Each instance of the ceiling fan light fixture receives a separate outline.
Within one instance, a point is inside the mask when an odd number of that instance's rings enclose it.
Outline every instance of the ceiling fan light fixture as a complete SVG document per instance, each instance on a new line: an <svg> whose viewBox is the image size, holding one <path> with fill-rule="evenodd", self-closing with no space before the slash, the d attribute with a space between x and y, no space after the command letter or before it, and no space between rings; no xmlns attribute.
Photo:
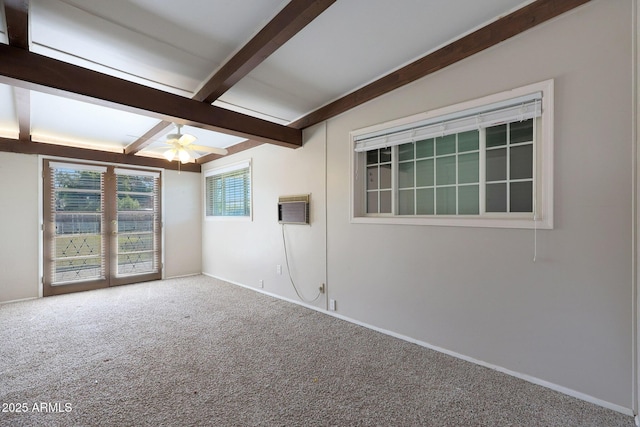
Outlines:
<svg viewBox="0 0 640 427"><path fill-rule="evenodd" d="M176 150L173 148L164 152L164 157L170 162L175 158L176 154Z"/></svg>
<svg viewBox="0 0 640 427"><path fill-rule="evenodd" d="M181 148L182 149L178 150L178 157L181 163L186 163L190 160L190 156L188 152L185 150Z"/></svg>

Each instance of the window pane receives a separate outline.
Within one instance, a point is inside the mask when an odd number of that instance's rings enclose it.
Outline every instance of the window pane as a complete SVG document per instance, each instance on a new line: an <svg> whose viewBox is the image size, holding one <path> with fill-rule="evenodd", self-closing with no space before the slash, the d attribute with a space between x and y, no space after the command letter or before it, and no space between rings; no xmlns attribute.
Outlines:
<svg viewBox="0 0 640 427"><path fill-rule="evenodd" d="M441 215L456 215L456 187L446 187L444 188L436 188L436 214Z"/></svg>
<svg viewBox="0 0 640 427"><path fill-rule="evenodd" d="M533 145L530 144L510 148L510 179L529 179L533 177Z"/></svg>
<svg viewBox="0 0 640 427"><path fill-rule="evenodd" d="M410 160L414 158L414 144L412 143L406 143L408 144L403 144L399 146L398 150L399 158L400 161L406 160Z"/></svg>
<svg viewBox="0 0 640 427"><path fill-rule="evenodd" d="M380 191L379 197L380 199L380 213L391 213L392 211L392 195L391 191Z"/></svg>
<svg viewBox="0 0 640 427"><path fill-rule="evenodd" d="M474 183L479 181L479 153L470 153L468 154L460 155L458 158L458 183L462 184L465 183Z"/></svg>
<svg viewBox="0 0 640 427"><path fill-rule="evenodd" d="M506 145L507 141L507 124L503 125L495 126L486 128L486 147L495 147L497 146Z"/></svg>
<svg viewBox="0 0 640 427"><path fill-rule="evenodd" d="M102 175L100 172L88 171L63 168L57 169L56 167L53 178L53 187L57 189L62 188L70 188L87 190L89 189L100 190L102 183L101 179Z"/></svg>
<svg viewBox="0 0 640 427"><path fill-rule="evenodd" d="M51 220L55 225L55 231L52 236L52 252L46 255L51 257L51 279L52 283L98 279L105 277L105 267L103 259L104 242L101 234L103 230L104 217L103 208L103 190L104 174L101 172L51 167L50 187L53 192L50 208Z"/></svg>
<svg viewBox="0 0 640 427"><path fill-rule="evenodd" d="M92 235L86 232L80 236L69 233L62 234L60 228L57 228L54 238L54 255L58 263L65 258L69 258L85 256L95 256L100 257L102 253L102 237L98 232ZM60 272L59 268L56 272Z"/></svg>
<svg viewBox="0 0 640 427"><path fill-rule="evenodd" d="M205 202L206 206L206 216L213 216L214 195L213 190L214 192L214 181L213 176L209 176L205 178L206 194L206 198Z"/></svg>
<svg viewBox="0 0 640 427"><path fill-rule="evenodd" d="M118 233L145 232L150 232L154 230L154 220L156 219L156 215L153 211L149 212L133 212L119 211L117 215L118 221L117 227Z"/></svg>
<svg viewBox="0 0 640 427"><path fill-rule="evenodd" d="M479 149L479 132L476 130L472 131L464 132L458 134L458 152L463 152L477 150Z"/></svg>
<svg viewBox="0 0 640 427"><path fill-rule="evenodd" d="M367 170L367 189L377 189L378 187L378 169L377 165L372 167L368 167Z"/></svg>
<svg viewBox="0 0 640 427"><path fill-rule="evenodd" d="M403 163L398 163L398 184L399 188L406 188L414 186L414 162L407 162Z"/></svg>
<svg viewBox="0 0 640 427"><path fill-rule="evenodd" d="M406 163L402 163L398 164L398 188L408 188L413 186L414 162L408 162Z"/></svg>
<svg viewBox="0 0 640 427"><path fill-rule="evenodd" d="M428 139L426 140L418 141L414 144L416 144L416 158L432 157L434 154L434 139Z"/></svg>
<svg viewBox="0 0 640 427"><path fill-rule="evenodd" d="M77 213L55 212L55 235L82 234L100 234L102 230L102 213Z"/></svg>
<svg viewBox="0 0 640 427"><path fill-rule="evenodd" d="M506 183L499 183L495 184L486 184L486 212L506 212L507 204L506 199L507 201Z"/></svg>
<svg viewBox="0 0 640 427"><path fill-rule="evenodd" d="M367 165L374 164L378 163L378 150L370 150L372 151L367 151L366 155L367 161Z"/></svg>
<svg viewBox="0 0 640 427"><path fill-rule="evenodd" d="M498 149L496 150L487 150L486 155L486 180L489 181L507 180L507 153L506 149Z"/></svg>
<svg viewBox="0 0 640 427"><path fill-rule="evenodd" d="M448 185L456 183L456 156L447 156L449 157L436 158L436 185Z"/></svg>
<svg viewBox="0 0 640 427"><path fill-rule="evenodd" d="M66 191L57 190L55 193L55 200L54 204L56 212L100 212L102 209L102 197L100 192L87 191L83 190L75 191L64 190Z"/></svg>
<svg viewBox="0 0 640 427"><path fill-rule="evenodd" d="M521 122L516 122L510 123L510 143L512 144L524 142L528 142L533 141L533 119L529 119Z"/></svg>
<svg viewBox="0 0 640 427"><path fill-rule="evenodd" d="M435 213L434 198L434 189L430 188L428 189L420 189L416 190L416 214L421 215L432 215Z"/></svg>
<svg viewBox="0 0 640 427"><path fill-rule="evenodd" d="M244 168L225 173L210 176L211 184L207 187L212 189L212 193L207 195L207 203L211 203L212 207L212 216L250 216L251 212L251 200L250 167ZM369 173L374 167L366 171Z"/></svg>
<svg viewBox="0 0 640 427"><path fill-rule="evenodd" d="M380 155L380 163L390 162L391 160L391 148L381 148L383 149L379 149Z"/></svg>
<svg viewBox="0 0 640 427"><path fill-rule="evenodd" d="M398 210L400 215L414 215L414 190L412 189L410 190L400 190L398 196L398 204L399 202Z"/></svg>
<svg viewBox="0 0 640 427"><path fill-rule="evenodd" d="M463 186L459 187L458 192L458 213L462 215L475 215L479 214L479 185L472 185L470 186Z"/></svg>
<svg viewBox="0 0 640 427"><path fill-rule="evenodd" d="M456 136L455 134L449 135L442 137L436 137L436 155L440 156L443 155L455 153L456 149Z"/></svg>
<svg viewBox="0 0 640 427"><path fill-rule="evenodd" d="M416 162L416 186L434 186L434 159L428 159L426 160L421 160Z"/></svg>
<svg viewBox="0 0 640 427"><path fill-rule="evenodd" d="M118 198L117 202L119 211L145 211L153 209L154 205L154 196L150 195L128 194L118 193Z"/></svg>
<svg viewBox="0 0 640 427"><path fill-rule="evenodd" d="M510 212L533 212L533 199L532 182L516 182L510 184Z"/></svg>
<svg viewBox="0 0 640 427"><path fill-rule="evenodd" d="M391 188L392 176L392 169L391 164L380 165L380 188L382 189Z"/></svg>
<svg viewBox="0 0 640 427"><path fill-rule="evenodd" d="M377 190L372 192L367 192L367 213L378 213L378 194Z"/></svg>

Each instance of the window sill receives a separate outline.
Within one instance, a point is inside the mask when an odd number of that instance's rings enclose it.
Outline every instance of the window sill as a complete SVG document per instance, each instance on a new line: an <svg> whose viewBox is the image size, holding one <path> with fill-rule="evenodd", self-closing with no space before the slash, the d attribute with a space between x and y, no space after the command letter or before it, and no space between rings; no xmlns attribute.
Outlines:
<svg viewBox="0 0 640 427"><path fill-rule="evenodd" d="M352 217L350 222L356 224L375 224L398 225L435 226L469 227L484 228L540 229L553 229L553 222L549 219L544 220L539 218L536 222L532 218L496 217L454 217L450 216L434 217L413 217L391 216L365 216L363 217Z"/></svg>
<svg viewBox="0 0 640 427"><path fill-rule="evenodd" d="M252 216L205 216L205 221L210 222L250 222L252 221Z"/></svg>

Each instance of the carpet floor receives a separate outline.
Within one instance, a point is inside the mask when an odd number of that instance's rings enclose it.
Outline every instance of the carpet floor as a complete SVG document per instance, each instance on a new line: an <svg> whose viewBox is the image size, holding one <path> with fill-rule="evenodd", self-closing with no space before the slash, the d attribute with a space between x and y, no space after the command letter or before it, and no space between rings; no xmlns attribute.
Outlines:
<svg viewBox="0 0 640 427"><path fill-rule="evenodd" d="M635 427L633 418L503 374L268 296L201 275L0 305L0 426L543 426Z"/></svg>

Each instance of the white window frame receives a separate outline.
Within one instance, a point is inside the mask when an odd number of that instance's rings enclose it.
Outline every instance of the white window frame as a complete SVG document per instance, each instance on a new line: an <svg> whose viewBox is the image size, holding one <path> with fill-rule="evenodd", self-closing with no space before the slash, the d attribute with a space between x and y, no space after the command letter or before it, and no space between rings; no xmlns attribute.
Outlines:
<svg viewBox="0 0 640 427"><path fill-rule="evenodd" d="M253 182L252 163L251 159L204 171L202 184L203 198L203 216L206 221L252 221L253 217ZM207 196L208 198L206 181L208 177L235 171L246 168L249 168L249 174L250 190L249 195L250 199L249 204L249 215L245 216L221 216L207 215Z"/></svg>
<svg viewBox="0 0 640 427"><path fill-rule="evenodd" d="M372 224L394 224L481 227L504 228L553 229L553 171L554 135L553 109L554 101L554 80L548 80L537 83L407 117L356 130L350 133L350 219L351 223ZM479 215L416 215L366 214L366 175L365 152L360 153L356 152L356 140L362 140L363 135L381 135L387 130L406 129L437 118L450 116L462 111L480 109L484 106L530 95L538 92L542 93L541 116L535 120L540 122L534 128L535 137L534 148L534 213L483 213ZM393 169L393 206L397 204L398 191L396 181L397 170ZM485 166L480 164L482 174ZM397 168L397 160L393 167Z"/></svg>

